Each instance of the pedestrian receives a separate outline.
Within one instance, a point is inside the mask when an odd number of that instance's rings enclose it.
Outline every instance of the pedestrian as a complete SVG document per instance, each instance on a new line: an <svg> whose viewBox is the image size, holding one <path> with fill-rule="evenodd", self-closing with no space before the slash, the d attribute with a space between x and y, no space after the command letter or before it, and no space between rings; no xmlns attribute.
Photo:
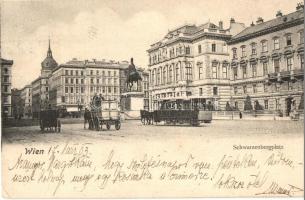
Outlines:
<svg viewBox="0 0 305 200"><path fill-rule="evenodd" d="M241 112L239 113L240 119L242 119L242 113Z"/></svg>

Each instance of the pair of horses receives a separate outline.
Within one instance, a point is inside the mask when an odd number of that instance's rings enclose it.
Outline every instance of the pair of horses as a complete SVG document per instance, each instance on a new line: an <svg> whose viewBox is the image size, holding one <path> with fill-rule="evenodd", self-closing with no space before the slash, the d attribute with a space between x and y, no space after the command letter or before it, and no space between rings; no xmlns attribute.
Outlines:
<svg viewBox="0 0 305 200"><path fill-rule="evenodd" d="M153 125L154 117L154 112L150 112L146 110L140 110L141 121L143 125Z"/></svg>

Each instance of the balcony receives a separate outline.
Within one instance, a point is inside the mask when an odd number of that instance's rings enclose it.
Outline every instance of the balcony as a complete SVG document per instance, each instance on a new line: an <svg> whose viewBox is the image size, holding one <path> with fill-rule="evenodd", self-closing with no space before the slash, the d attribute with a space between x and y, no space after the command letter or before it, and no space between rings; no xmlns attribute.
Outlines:
<svg viewBox="0 0 305 200"><path fill-rule="evenodd" d="M281 83L285 81L290 81L294 82L300 79L303 79L304 75L304 73L303 69L294 69L296 70L287 71L277 72L268 74L268 76L266 80L266 82L271 84L272 83L276 82Z"/></svg>

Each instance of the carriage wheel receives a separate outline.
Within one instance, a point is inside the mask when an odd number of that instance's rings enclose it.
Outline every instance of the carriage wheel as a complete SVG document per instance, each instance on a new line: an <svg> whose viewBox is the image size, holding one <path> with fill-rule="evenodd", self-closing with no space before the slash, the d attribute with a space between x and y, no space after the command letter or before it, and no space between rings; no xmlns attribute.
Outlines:
<svg viewBox="0 0 305 200"><path fill-rule="evenodd" d="M108 130L112 127L111 126L108 122L106 125L107 130Z"/></svg>
<svg viewBox="0 0 305 200"><path fill-rule="evenodd" d="M118 130L120 129L121 125L120 121L117 121L115 124L115 129Z"/></svg>

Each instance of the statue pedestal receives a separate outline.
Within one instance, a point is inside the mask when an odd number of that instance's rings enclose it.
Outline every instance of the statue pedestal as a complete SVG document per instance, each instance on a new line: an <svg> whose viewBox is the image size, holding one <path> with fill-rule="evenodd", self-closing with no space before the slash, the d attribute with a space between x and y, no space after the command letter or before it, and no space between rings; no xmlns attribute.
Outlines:
<svg viewBox="0 0 305 200"><path fill-rule="evenodd" d="M140 110L143 110L144 108L144 93L142 92L126 92L121 94L121 107L122 115L121 115L123 120L126 119L140 119Z"/></svg>

